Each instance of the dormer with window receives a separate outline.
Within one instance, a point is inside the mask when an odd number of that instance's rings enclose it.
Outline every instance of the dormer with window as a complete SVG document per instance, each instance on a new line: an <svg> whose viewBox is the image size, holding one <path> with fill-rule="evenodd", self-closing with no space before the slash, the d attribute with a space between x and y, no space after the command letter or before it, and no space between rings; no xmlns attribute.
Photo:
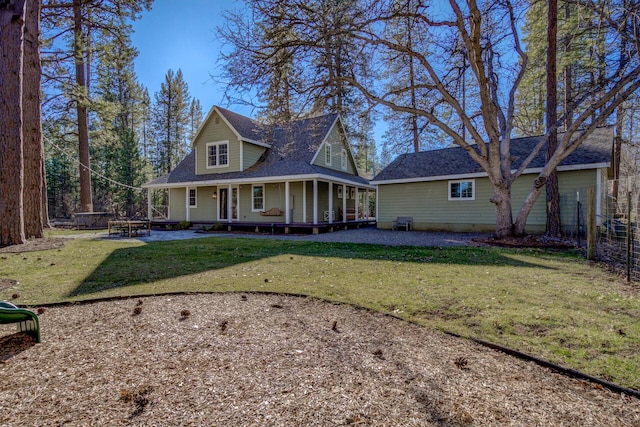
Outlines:
<svg viewBox="0 0 640 427"><path fill-rule="evenodd" d="M229 167L229 141L223 141L219 142L206 143L207 160L206 168L209 169L225 167Z"/></svg>
<svg viewBox="0 0 640 427"><path fill-rule="evenodd" d="M192 142L192 146L195 151L195 171L197 175L210 174L218 174L244 171L255 164L263 154L269 145L261 141L262 138L258 131L258 126L250 119L218 107L214 107L202 124Z"/></svg>
<svg viewBox="0 0 640 427"><path fill-rule="evenodd" d="M331 130L326 137L312 162L315 165L320 166L334 170L351 174L357 174L357 169L351 155L347 139L342 126L333 126Z"/></svg>

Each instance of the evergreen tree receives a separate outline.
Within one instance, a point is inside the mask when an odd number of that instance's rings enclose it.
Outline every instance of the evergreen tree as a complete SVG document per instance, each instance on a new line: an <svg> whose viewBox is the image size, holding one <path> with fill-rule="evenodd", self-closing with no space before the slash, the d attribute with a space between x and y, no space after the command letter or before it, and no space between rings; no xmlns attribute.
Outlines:
<svg viewBox="0 0 640 427"><path fill-rule="evenodd" d="M11 245L25 243L23 194L24 184L24 178L23 107L22 102L24 86L23 79L23 69L24 47L22 40L24 28L25 8L25 0L14 0L0 4L0 36L2 53L0 60L0 122L2 129L0 135L0 246Z"/></svg>
<svg viewBox="0 0 640 427"><path fill-rule="evenodd" d="M192 142L204 118L202 108L199 100L194 98L193 98L189 105L189 125L187 141Z"/></svg>
<svg viewBox="0 0 640 427"><path fill-rule="evenodd" d="M605 40L608 29L603 25L597 12L588 5L566 0L558 0L557 10L562 11L557 17L557 39L560 47L557 51L557 92L565 94L563 102L559 103L555 129L568 128L573 122L573 118L584 112L587 107L574 98L590 92L589 98L594 101L598 95L597 85L605 79L604 75L605 59L612 52L606 52ZM548 42L546 37L548 24L548 2L531 1L524 27L528 61L527 69L517 95L517 111L515 119L517 134L523 136L545 134L546 97L544 89L546 87ZM611 7L601 2L598 7L604 9Z"/></svg>
<svg viewBox="0 0 640 427"><path fill-rule="evenodd" d="M139 131L140 143L143 157L147 163L151 164L151 154L153 150L152 148L154 144L153 135L152 112L152 104L147 87L141 88L141 101L138 107L140 111Z"/></svg>
<svg viewBox="0 0 640 427"><path fill-rule="evenodd" d="M71 133L69 129L59 128L59 121L49 120L43 123L43 132L48 142L45 146L46 154L46 161L45 161L47 180L48 209L52 218L70 218L75 211L79 201L79 184L77 170L77 159L75 162L73 157L77 158L77 141L73 141L70 137Z"/></svg>
<svg viewBox="0 0 640 427"><path fill-rule="evenodd" d="M145 176L146 166L138 142L139 135L144 131L143 118L143 91L137 83L133 65L133 60L137 54L136 50L127 46L115 45L103 53L103 58L97 70L96 104L96 117L92 134L94 155L102 160L94 164L94 168L99 168L101 175L108 179L94 181L95 198L105 210L131 216L140 210L143 197L142 192L133 188L140 186L148 176Z"/></svg>
<svg viewBox="0 0 640 427"><path fill-rule="evenodd" d="M156 144L154 166L158 174L169 173L185 155L189 146L189 130L190 122L189 112L190 98L187 84L184 80L181 69L177 71L168 70L165 76L165 80L161 85L160 91L155 93L154 98L153 110L152 110Z"/></svg>
<svg viewBox="0 0 640 427"><path fill-rule="evenodd" d="M45 68L45 94L49 97L46 101L49 115L74 124L74 132L78 141L78 147L80 186L80 210L89 212L93 210L90 156L89 122L91 114L93 73L95 66L101 62L103 53L111 46L118 45L129 46L131 29L130 22L137 19L143 8L150 9L152 0L70 0L66 3L55 0L44 0L42 21L44 42L48 48L42 57ZM69 114L72 106L76 114Z"/></svg>

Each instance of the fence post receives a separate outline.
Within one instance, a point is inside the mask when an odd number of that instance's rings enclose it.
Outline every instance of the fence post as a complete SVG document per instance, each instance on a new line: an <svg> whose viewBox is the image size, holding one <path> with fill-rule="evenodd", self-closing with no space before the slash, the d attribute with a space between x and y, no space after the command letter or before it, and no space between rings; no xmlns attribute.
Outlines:
<svg viewBox="0 0 640 427"><path fill-rule="evenodd" d="M587 224L587 260L596 260L596 211L595 206L596 202L595 197L595 189L592 187L588 189Z"/></svg>
<svg viewBox="0 0 640 427"><path fill-rule="evenodd" d="M576 226L577 246L579 249L581 246L581 239L580 232L581 234L580 223L580 219L581 203L579 200L579 193L577 193L576 210L576 219L577 223Z"/></svg>
<svg viewBox="0 0 640 427"><path fill-rule="evenodd" d="M631 282L631 194L630 190L627 194L627 233L626 237L627 255L627 282Z"/></svg>
<svg viewBox="0 0 640 427"><path fill-rule="evenodd" d="M631 244L632 240L631 235L632 230L631 223L632 223L631 218L631 192L628 192L627 197L627 215L626 238L626 274L627 282L631 282L631 265L632 257Z"/></svg>

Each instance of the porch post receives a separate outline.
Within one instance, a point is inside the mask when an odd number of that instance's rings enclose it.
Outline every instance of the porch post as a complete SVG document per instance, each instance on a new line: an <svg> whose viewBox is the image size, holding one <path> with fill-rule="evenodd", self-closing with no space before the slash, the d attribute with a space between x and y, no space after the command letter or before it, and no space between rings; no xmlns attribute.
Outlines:
<svg viewBox="0 0 640 427"><path fill-rule="evenodd" d="M330 181L328 184L328 199L329 223L333 223L333 214L332 216L333 210L333 182Z"/></svg>
<svg viewBox="0 0 640 427"><path fill-rule="evenodd" d="M378 220L379 216L378 211L379 205L378 200L379 202L378 192L379 192L378 188L380 187L376 186L376 196L375 213L375 217L376 221Z"/></svg>
<svg viewBox="0 0 640 427"><path fill-rule="evenodd" d="M290 183L289 181L285 181L285 221L286 225L291 223L290 207Z"/></svg>
<svg viewBox="0 0 640 427"><path fill-rule="evenodd" d="M356 185L355 190L355 220L358 220L359 216L359 189Z"/></svg>
<svg viewBox="0 0 640 427"><path fill-rule="evenodd" d="M147 190L147 198L148 196L147 205L147 218L150 220L152 220L152 214L153 216L152 207L152 190L153 189L149 188Z"/></svg>
<svg viewBox="0 0 640 427"><path fill-rule="evenodd" d="M188 223L190 220L190 195L190 189L187 185L185 196L186 194L185 201L186 213L186 217L185 219Z"/></svg>
<svg viewBox="0 0 640 427"><path fill-rule="evenodd" d="M303 202L302 210L303 222L307 224L307 201L306 196L307 198L306 191L306 181L303 180L302 183L303 187L302 196L303 199L302 204Z"/></svg>
<svg viewBox="0 0 640 427"><path fill-rule="evenodd" d="M369 213L370 197L370 193L369 189L366 190L365 201L365 207L364 209L366 213L366 218L368 221L369 217Z"/></svg>
<svg viewBox="0 0 640 427"><path fill-rule="evenodd" d="M232 185L230 184L228 185L227 204L227 212L228 222L231 223L232 221L232 210L233 212L232 205Z"/></svg>
<svg viewBox="0 0 640 427"><path fill-rule="evenodd" d="M313 224L318 224L318 180L314 178L313 183Z"/></svg>
<svg viewBox="0 0 640 427"><path fill-rule="evenodd" d="M344 183L342 186L343 197L342 206L342 219L345 223L347 220L347 200L348 198L347 187Z"/></svg>

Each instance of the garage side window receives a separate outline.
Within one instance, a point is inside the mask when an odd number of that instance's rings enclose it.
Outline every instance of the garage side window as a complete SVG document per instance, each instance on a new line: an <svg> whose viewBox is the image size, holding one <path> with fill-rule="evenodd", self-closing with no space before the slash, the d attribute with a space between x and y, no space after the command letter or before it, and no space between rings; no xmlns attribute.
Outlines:
<svg viewBox="0 0 640 427"><path fill-rule="evenodd" d="M458 180L456 181L449 181L449 195L448 200L452 201L463 200L475 200L475 180Z"/></svg>

